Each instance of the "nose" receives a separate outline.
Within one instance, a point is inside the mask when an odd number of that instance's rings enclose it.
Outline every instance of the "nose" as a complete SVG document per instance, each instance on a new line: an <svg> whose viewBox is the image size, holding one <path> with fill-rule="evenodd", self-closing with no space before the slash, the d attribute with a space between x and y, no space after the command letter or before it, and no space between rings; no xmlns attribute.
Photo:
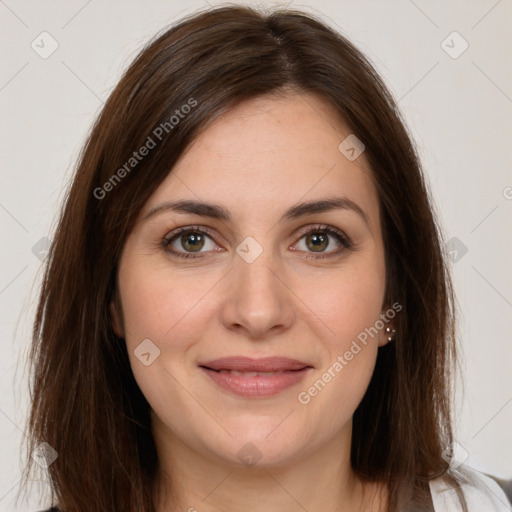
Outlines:
<svg viewBox="0 0 512 512"><path fill-rule="evenodd" d="M253 261L249 263L237 254L234 259L233 267L229 273L225 286L227 290L226 297L221 312L221 319L225 327L254 340L262 340L289 329L294 320L293 294L287 284L282 270L274 259L271 250L265 250Z"/></svg>

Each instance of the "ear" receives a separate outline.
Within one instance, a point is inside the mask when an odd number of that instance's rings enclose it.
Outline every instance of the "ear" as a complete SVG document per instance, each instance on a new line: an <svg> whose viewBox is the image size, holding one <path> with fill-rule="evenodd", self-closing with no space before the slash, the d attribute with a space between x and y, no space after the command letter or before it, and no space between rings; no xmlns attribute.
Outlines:
<svg viewBox="0 0 512 512"><path fill-rule="evenodd" d="M118 338L124 338L124 331L120 301L118 299L117 292L115 291L112 299L109 305L110 315L112 328L114 332Z"/></svg>

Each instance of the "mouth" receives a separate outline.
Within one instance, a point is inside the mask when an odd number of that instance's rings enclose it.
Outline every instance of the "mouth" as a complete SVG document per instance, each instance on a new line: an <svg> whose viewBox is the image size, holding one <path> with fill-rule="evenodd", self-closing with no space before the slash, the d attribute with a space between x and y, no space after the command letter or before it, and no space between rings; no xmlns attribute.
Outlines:
<svg viewBox="0 0 512 512"><path fill-rule="evenodd" d="M205 369L215 371L218 373L223 374L227 373L233 375L244 377L254 377L258 376L263 377L267 377L282 374L287 371L301 371L299 370L285 370L273 372L259 372L253 371L255 372L242 371L222 369L220 370L214 370L210 368L206 367Z"/></svg>
<svg viewBox="0 0 512 512"><path fill-rule="evenodd" d="M300 382L313 367L306 363L293 359L278 357L255 359L239 356L219 359L202 363L198 365L203 372L208 375L217 386L233 394L244 397L266 397L275 395Z"/></svg>

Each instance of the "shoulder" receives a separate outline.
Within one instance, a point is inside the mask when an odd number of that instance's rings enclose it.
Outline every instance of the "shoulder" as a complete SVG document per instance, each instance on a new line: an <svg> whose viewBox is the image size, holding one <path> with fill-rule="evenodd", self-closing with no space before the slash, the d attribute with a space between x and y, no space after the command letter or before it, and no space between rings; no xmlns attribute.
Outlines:
<svg viewBox="0 0 512 512"><path fill-rule="evenodd" d="M487 512L512 512L512 507L508 498L504 491L495 479L476 470L465 465L462 465L455 469L450 470L450 472L460 484L466 500L469 512L479 512L484 510ZM456 490L443 479L439 478L430 482L430 488L435 512L455 512L462 511L462 507L459 503Z"/></svg>

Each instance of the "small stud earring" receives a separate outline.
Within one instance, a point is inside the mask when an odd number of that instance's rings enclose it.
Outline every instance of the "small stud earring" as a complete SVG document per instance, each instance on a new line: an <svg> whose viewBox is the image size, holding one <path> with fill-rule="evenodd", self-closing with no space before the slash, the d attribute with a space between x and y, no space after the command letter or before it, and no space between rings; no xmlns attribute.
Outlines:
<svg viewBox="0 0 512 512"><path fill-rule="evenodd" d="M395 341L394 340L394 336L396 332L395 329L389 328L391 327L386 327L385 331L388 333L388 338L387 338L389 342Z"/></svg>

